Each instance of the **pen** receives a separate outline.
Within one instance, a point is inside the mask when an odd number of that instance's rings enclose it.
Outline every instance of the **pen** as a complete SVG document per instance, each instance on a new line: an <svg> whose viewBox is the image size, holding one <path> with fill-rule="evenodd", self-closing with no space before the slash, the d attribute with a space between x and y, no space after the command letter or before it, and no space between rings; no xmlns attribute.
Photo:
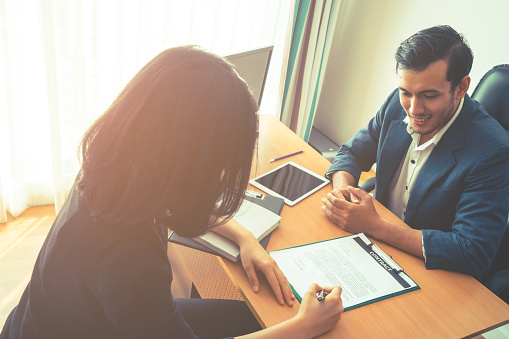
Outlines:
<svg viewBox="0 0 509 339"><path fill-rule="evenodd" d="M322 302L324 301L326 294L326 293L322 287L322 290L318 293L317 294L317 301Z"/></svg>
<svg viewBox="0 0 509 339"><path fill-rule="evenodd" d="M276 158L270 160L270 162L272 162L286 158L294 155L299 154L303 152L303 150L302 150L286 155Z"/></svg>
<svg viewBox="0 0 509 339"><path fill-rule="evenodd" d="M263 194L262 193L258 193L254 191L248 190L246 190L245 194L252 197L260 199L263 198Z"/></svg>

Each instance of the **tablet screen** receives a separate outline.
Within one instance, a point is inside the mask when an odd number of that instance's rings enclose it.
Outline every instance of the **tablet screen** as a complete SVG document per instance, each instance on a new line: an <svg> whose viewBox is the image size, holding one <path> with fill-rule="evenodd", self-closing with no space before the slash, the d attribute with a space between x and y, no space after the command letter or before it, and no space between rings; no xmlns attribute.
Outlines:
<svg viewBox="0 0 509 339"><path fill-rule="evenodd" d="M267 188L271 191L276 193L284 198L288 201L295 203L299 201L311 193L327 184L329 181L313 173L308 170L290 162L289 162L272 171L252 180L252 184L261 189Z"/></svg>

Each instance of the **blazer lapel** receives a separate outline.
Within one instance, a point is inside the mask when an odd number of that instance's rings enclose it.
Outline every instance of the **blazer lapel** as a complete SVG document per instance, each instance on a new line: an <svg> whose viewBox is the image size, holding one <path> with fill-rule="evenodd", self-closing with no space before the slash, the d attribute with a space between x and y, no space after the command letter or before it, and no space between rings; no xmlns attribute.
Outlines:
<svg viewBox="0 0 509 339"><path fill-rule="evenodd" d="M451 168L456 165L456 161L453 155L453 152L463 148L465 141L467 127L471 119L472 113L472 104L467 95L462 110L454 122L433 150L423 167L417 179L408 201L405 217L405 222L411 219L429 188L438 180L449 172Z"/></svg>
<svg viewBox="0 0 509 339"><path fill-rule="evenodd" d="M407 125L401 120L393 120L390 125L381 149L377 167L377 179L375 197L380 202L385 205L386 201L386 197L390 183L402 160L406 154L412 140L410 135L406 132Z"/></svg>

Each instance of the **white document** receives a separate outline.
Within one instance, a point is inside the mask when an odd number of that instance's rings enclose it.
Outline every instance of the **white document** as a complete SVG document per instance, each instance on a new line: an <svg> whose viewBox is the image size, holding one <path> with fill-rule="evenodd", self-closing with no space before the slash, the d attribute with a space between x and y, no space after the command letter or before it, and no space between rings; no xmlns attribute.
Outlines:
<svg viewBox="0 0 509 339"><path fill-rule="evenodd" d="M321 286L339 286L343 288L341 296L344 309L347 310L403 293L418 289L419 287L394 261L377 246L370 241L363 233L320 242L271 252L270 253L290 283L299 302L312 283L316 283Z"/></svg>
<svg viewBox="0 0 509 339"><path fill-rule="evenodd" d="M275 229L280 223L281 217L267 209L247 200L244 200L238 212L232 218L252 233L257 240L259 241ZM234 262L238 261L240 254L240 249L236 243L210 230L208 233L192 239L216 251Z"/></svg>

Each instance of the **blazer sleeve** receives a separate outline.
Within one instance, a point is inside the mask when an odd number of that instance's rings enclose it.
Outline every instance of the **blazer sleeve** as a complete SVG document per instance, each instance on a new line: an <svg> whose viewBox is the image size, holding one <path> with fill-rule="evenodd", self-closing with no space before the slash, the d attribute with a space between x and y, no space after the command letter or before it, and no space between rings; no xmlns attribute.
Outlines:
<svg viewBox="0 0 509 339"><path fill-rule="evenodd" d="M471 275L482 282L487 276L507 227L509 204L509 145L505 143L486 152L485 156L469 171L465 181L465 188L460 194L451 231L444 231L428 229L423 229L423 243L426 255L425 265L427 269L441 269L457 271ZM427 225L432 228L437 225Z"/></svg>
<svg viewBox="0 0 509 339"><path fill-rule="evenodd" d="M358 183L361 172L370 170L373 165L377 160L377 152L381 134L386 114L395 103L399 104L398 90L396 89L391 93L375 116L371 119L366 127L360 130L347 142L341 146L334 159L332 164L326 173L326 177L330 179L333 172L340 171L346 171L352 174Z"/></svg>

